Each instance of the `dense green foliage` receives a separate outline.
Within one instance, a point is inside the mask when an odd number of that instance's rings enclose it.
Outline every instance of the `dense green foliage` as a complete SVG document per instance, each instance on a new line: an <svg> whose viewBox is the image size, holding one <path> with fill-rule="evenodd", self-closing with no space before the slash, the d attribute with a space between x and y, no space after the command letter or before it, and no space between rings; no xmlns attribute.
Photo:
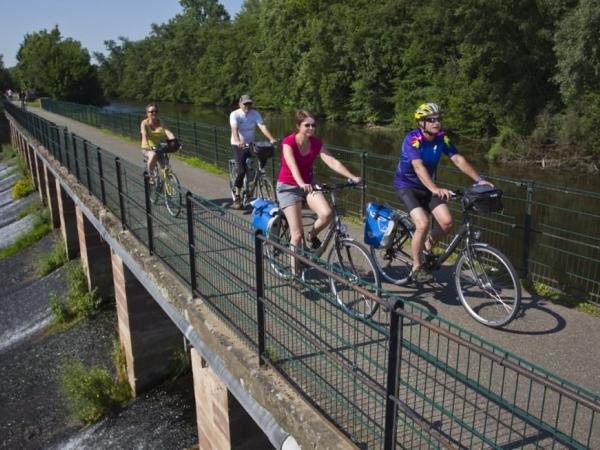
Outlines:
<svg viewBox="0 0 600 450"><path fill-rule="evenodd" d="M35 191L35 186L31 177L27 176L17 180L11 189L12 199L17 200L26 197L30 194Z"/></svg>
<svg viewBox="0 0 600 450"><path fill-rule="evenodd" d="M103 100L97 74L97 67L91 64L88 51L81 47L80 43L72 39L63 39L57 26L49 32L46 30L26 35L17 54L16 76L21 86L35 90L37 95L86 103L101 104Z"/></svg>
<svg viewBox="0 0 600 450"><path fill-rule="evenodd" d="M563 158L566 154L592 168L598 163L600 135L600 49L596 32L600 27L600 5L597 0L439 0L417 3L404 0L246 0L239 14L233 20L217 0L180 0L182 12L163 24L156 24L146 38L135 42L124 38L106 41L108 55L96 54L99 78L105 97L147 101L167 101L232 106L241 93L250 92L260 108L291 109L303 106L326 118L365 123L391 124L404 129L414 126L412 112L423 100L439 102L448 112L444 126L470 139L497 139L490 158L544 160ZM59 41L57 29L28 36L20 53L21 74L30 73L29 46L35 47L38 57L49 59L46 40L56 47L63 45L74 51L75 43L69 40ZM53 95L66 100L70 91L53 89Z"/></svg>
<svg viewBox="0 0 600 450"><path fill-rule="evenodd" d="M0 93L4 93L6 89L10 88L14 88L14 82L8 69L4 68L3 56L4 55L0 54Z"/></svg>

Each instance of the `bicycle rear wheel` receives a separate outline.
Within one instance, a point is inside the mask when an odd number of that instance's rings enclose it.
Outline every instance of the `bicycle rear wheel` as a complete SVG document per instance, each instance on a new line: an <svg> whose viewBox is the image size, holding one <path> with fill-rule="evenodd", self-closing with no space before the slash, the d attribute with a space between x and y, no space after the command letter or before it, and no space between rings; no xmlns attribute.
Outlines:
<svg viewBox="0 0 600 450"><path fill-rule="evenodd" d="M271 244L265 244L264 250L268 263L276 274L283 278L287 278L291 277L290 260L290 256L278 248ZM290 230L287 220L283 214L279 214L272 221L267 230L268 237L285 246L289 245L290 237Z"/></svg>
<svg viewBox="0 0 600 450"><path fill-rule="evenodd" d="M232 200L235 201L235 181L237 173L236 168L235 160L231 158L228 162L229 176L229 184Z"/></svg>
<svg viewBox="0 0 600 450"><path fill-rule="evenodd" d="M262 176L257 184L258 190L258 195L261 197L271 201L275 201L275 192L273 186L270 180L264 176Z"/></svg>
<svg viewBox="0 0 600 450"><path fill-rule="evenodd" d="M392 244L385 248L380 248L370 247L371 256L379 272L382 276L384 280L396 285L404 285L410 281L410 275L412 268L412 259L411 244L413 232L399 224L394 233Z"/></svg>
<svg viewBox="0 0 600 450"><path fill-rule="evenodd" d="M165 203L166 207L169 212L173 217L177 217L181 210L182 206L182 196L179 181L177 177L174 173L169 171L166 176L164 181Z"/></svg>
<svg viewBox="0 0 600 450"><path fill-rule="evenodd" d="M467 249L462 251L455 264L455 283L458 295L463 305L471 316L480 323L493 328L500 327L507 324L513 320L519 309L521 301L521 290L518 276L510 261L499 251L485 244L477 243L470 246L470 257Z"/></svg>
<svg viewBox="0 0 600 450"><path fill-rule="evenodd" d="M345 238L336 242L330 251L328 257L328 261L332 266L333 270L350 281L350 285L330 278L331 291L340 305L354 316L362 318L369 318L374 315L379 307L379 303L365 295L353 289L351 285L361 284L365 288L371 291L375 297L380 294L380 283L379 274L366 249L353 239Z"/></svg>

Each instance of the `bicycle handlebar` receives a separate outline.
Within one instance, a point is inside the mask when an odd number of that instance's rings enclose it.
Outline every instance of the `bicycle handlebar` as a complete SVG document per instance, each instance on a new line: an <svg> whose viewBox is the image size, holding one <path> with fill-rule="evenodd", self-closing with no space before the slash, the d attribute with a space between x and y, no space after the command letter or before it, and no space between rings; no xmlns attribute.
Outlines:
<svg viewBox="0 0 600 450"><path fill-rule="evenodd" d="M362 182L358 184L349 179L346 182L342 183L326 184L328 183L311 184L313 191L318 192L329 192L346 188L353 187L359 189L365 189L365 184Z"/></svg>

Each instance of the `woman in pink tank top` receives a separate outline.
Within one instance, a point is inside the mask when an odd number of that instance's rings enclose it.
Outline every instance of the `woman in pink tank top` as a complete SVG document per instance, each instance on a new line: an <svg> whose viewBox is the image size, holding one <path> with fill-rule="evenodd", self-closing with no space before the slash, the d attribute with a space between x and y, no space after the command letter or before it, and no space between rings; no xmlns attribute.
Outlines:
<svg viewBox="0 0 600 450"><path fill-rule="evenodd" d="M321 244L318 238L319 232L326 228L332 218L332 210L327 200L322 193L312 192L312 169L317 156L329 167L339 174L360 184L361 179L353 174L327 150L321 140L314 136L316 124L313 114L304 110L298 110L296 114L296 131L282 140L282 161L277 186L277 194L280 206L284 213L290 227L290 243L294 246L300 246L303 232L301 211L304 198L309 208L318 215L312 230L307 235L307 243L315 249ZM295 260L292 258L292 271L295 272Z"/></svg>

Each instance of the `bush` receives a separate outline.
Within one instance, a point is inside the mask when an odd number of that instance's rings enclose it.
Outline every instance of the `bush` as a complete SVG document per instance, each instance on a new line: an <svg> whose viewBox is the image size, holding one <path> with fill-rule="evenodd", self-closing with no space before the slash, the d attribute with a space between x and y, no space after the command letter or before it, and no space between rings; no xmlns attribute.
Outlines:
<svg viewBox="0 0 600 450"><path fill-rule="evenodd" d="M67 276L68 292L63 302L59 300L55 293L52 293L49 300L52 312L55 318L57 323L65 325L76 322L80 320L92 317L99 309L101 304L101 299L97 296L96 289L91 291L88 289L87 280L81 264L70 264L67 269Z"/></svg>
<svg viewBox="0 0 600 450"><path fill-rule="evenodd" d="M111 409L120 404L115 395L115 384L107 370L99 367L94 367L88 370L81 362L71 362L66 365L63 372L60 383L62 391L66 398L68 407L71 415L74 419L79 420L87 425L94 422Z"/></svg>
<svg viewBox="0 0 600 450"><path fill-rule="evenodd" d="M35 186L32 179L29 177L23 177L18 180L12 188L11 190L13 199L15 200L26 197L30 194L35 191Z"/></svg>

